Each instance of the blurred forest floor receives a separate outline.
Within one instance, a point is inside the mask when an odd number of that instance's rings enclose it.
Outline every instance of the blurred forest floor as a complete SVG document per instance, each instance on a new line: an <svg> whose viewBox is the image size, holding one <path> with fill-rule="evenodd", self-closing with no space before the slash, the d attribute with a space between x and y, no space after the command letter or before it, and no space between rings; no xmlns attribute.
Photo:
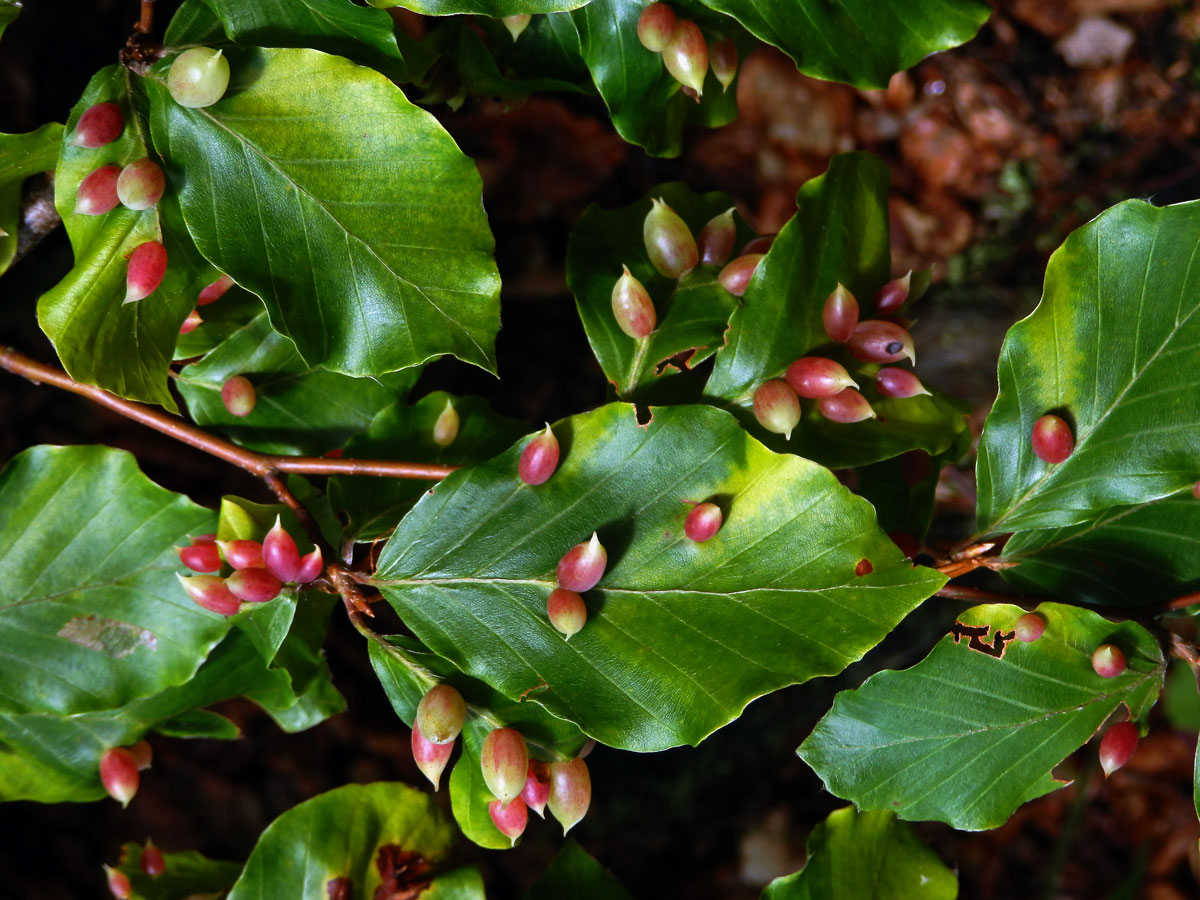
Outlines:
<svg viewBox="0 0 1200 900"><path fill-rule="evenodd" d="M887 91L865 92L806 79L782 55L763 48L745 61L740 80L738 121L720 130L690 132L679 160L653 160L615 135L599 100L540 95L515 105L472 99L460 111L433 110L481 169L504 284L499 381L449 361L432 365L420 386L487 395L500 411L538 423L602 403L606 391L565 288L563 263L568 230L588 203L627 204L661 180L684 179L696 190L726 189L761 233L776 231L792 213L796 191L838 152L866 149L886 159L894 177L890 203L895 271L932 264L937 284L916 308L923 379L973 405L980 425L995 391L995 363L1005 330L1037 302L1046 259L1068 232L1115 202L1135 196L1162 204L1200 197L1200 3L1153 0L1004 0L976 40L896 76ZM842 802L830 796L793 752L841 688L856 686L873 668L909 666L924 654L961 605L931 600L863 663L836 677L766 697L700 747L640 756L599 748L589 759L595 787L593 810L574 834L638 896L753 899L767 880L800 867L809 830ZM352 628L335 618L327 651L350 711L304 734L285 736L252 704L232 701L220 709L242 727L247 739L234 743L153 739L156 762L128 811L113 804L0 806L0 896L47 900L105 896L100 863L114 860L121 841L152 839L166 850L196 849L215 857L244 859L263 827L288 807L345 782L397 779L422 784L410 756L408 730L393 716ZM1076 784L1025 806L1003 828L973 835L926 823L918 830L959 874L962 898L1135 898L1178 900L1200 896L1199 828L1192 802L1192 762L1197 740L1158 715L1132 763L1104 783L1089 745L1061 767ZM113 60L136 14L134 0L63 1L28 5L0 43L0 132L19 132L65 117L92 72ZM34 443L103 442L135 451L151 478L211 506L227 491L266 500L257 481L74 398L0 375L0 461ZM36 327L34 303L70 267L70 251L61 229L0 281L0 340L48 361L54 354ZM491 898L516 897L538 876L560 843L555 828L533 823L518 853L462 852L484 870ZM972 494L972 459L947 475L936 530L953 533ZM175 4L160 1L162 22Z"/></svg>

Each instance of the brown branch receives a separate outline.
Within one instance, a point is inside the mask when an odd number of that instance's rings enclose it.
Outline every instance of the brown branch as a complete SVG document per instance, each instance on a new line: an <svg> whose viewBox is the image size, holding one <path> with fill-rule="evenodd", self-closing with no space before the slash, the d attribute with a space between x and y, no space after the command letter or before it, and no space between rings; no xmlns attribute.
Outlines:
<svg viewBox="0 0 1200 900"><path fill-rule="evenodd" d="M94 386L79 383L62 371L38 362L0 344L0 368L38 383L48 384L87 398L124 416L267 480L268 486L290 506L298 501L285 499L279 490L283 483L276 477L281 473L308 475L355 475L437 481L449 475L457 466L398 461L273 455L247 450L174 417L147 406L118 397Z"/></svg>
<svg viewBox="0 0 1200 900"><path fill-rule="evenodd" d="M135 26L137 30L143 34L148 35L153 31L153 24L155 0L141 0L141 8L139 21Z"/></svg>

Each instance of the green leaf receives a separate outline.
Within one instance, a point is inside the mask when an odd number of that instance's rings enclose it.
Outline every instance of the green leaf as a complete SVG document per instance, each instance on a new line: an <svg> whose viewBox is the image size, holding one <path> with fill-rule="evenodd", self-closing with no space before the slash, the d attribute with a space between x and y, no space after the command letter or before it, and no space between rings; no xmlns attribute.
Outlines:
<svg viewBox="0 0 1200 900"><path fill-rule="evenodd" d="M808 856L804 869L796 874L776 879L763 892L760 900L822 900L826 898L843 897L859 900L954 900L958 895L957 878L933 851L925 845L909 826L887 811L858 812L851 806L832 813L810 833L807 846Z"/></svg>
<svg viewBox="0 0 1200 900"><path fill-rule="evenodd" d="M25 179L38 173L53 170L57 164L64 127L57 123L49 123L31 132L20 134L0 134L0 274L7 270L15 256L20 218L21 187ZM5 13L8 7L0 0L0 34L6 24ZM12 18L17 14L13 7Z"/></svg>
<svg viewBox="0 0 1200 900"><path fill-rule="evenodd" d="M401 3L394 0L368 0L371 6L387 8L399 6L429 16L446 16L460 14L476 14L493 18L499 18L511 15L549 13L571 10L583 5L589 0L407 0Z"/></svg>
<svg viewBox="0 0 1200 900"><path fill-rule="evenodd" d="M521 443L487 463L455 472L422 499L397 528L380 560L375 582L409 627L431 650L515 700L533 700L607 745L646 751L697 742L738 716L751 698L815 676L836 673L861 656L944 581L937 573L910 567L876 526L870 505L851 495L827 470L800 458L773 454L744 433L729 414L707 407L660 407L647 427L638 424L631 405L613 404L556 424L563 459L551 481L531 489L515 476ZM596 530L608 551L608 569L596 590L588 592L589 622L569 643L549 625L544 609L561 555ZM713 540L698 546L681 535L688 502L715 498L725 510L725 524ZM874 570L860 579L854 573L865 558ZM804 560L796 561L795 546L804 546Z"/></svg>
<svg viewBox="0 0 1200 900"><path fill-rule="evenodd" d="M220 22L205 0L184 0L169 23L164 36L164 44L168 47L199 44L208 45L222 42L227 39Z"/></svg>
<svg viewBox="0 0 1200 900"><path fill-rule="evenodd" d="M22 5L21 0L0 0L0 36L2 36L6 27L16 19L20 12Z"/></svg>
<svg viewBox="0 0 1200 900"><path fill-rule="evenodd" d="M179 738L202 738L222 740L235 740L242 736L241 731L236 724L224 716L208 710L199 709L185 712L156 726L156 731L165 736Z"/></svg>
<svg viewBox="0 0 1200 900"><path fill-rule="evenodd" d="M587 208L571 232L567 253L567 284L574 295L581 320L598 361L620 396L629 397L655 380L681 371L680 365L661 365L671 358L692 351L685 364L691 367L710 356L722 343L729 319L739 301L715 280L721 268L704 264L680 280L668 279L654 270L646 253L642 227L653 197L663 199L697 235L710 219L734 206L727 194L715 192L698 196L680 181L657 186L638 202L612 211L594 204ZM659 324L647 339L640 341L626 335L617 325L612 309L612 289L622 273L625 265L649 292L658 311ZM737 248L755 235L737 215Z"/></svg>
<svg viewBox="0 0 1200 900"><path fill-rule="evenodd" d="M112 708L189 680L229 627L228 621L193 604L175 578L181 567L174 546L188 543L188 535L212 530L213 514L147 480L127 452L105 448L83 447L36 447L16 456L0 474L0 508L6 512L0 528L0 583L6 586L0 612L0 650L8 660L9 674L0 685L0 712L42 711L68 714Z"/></svg>
<svg viewBox="0 0 1200 900"><path fill-rule="evenodd" d="M298 355L293 342L273 330L265 311L226 339L200 362L186 366L176 381L194 422L222 433L235 442L261 452L300 455L318 455L343 445L352 434L366 430L377 413L410 390L420 373L416 368L375 378L356 378L308 365ZM239 417L228 412L221 398L221 387L233 375L247 376L256 389L256 404L249 416Z"/></svg>
<svg viewBox="0 0 1200 900"><path fill-rule="evenodd" d="M546 871L524 896L524 900L557 900L568 897L578 900L633 900L632 896L621 883L573 839L569 839L554 857Z"/></svg>
<svg viewBox="0 0 1200 900"><path fill-rule="evenodd" d="M262 834L227 900L298 900L322 900L335 895L329 884L340 878L349 879L356 897L389 896L430 880L435 888L423 896L436 897L436 868L444 863L454 842L454 830L431 797L403 784L382 782L366 785L346 785L299 804L276 819Z"/></svg>
<svg viewBox="0 0 1200 900"><path fill-rule="evenodd" d="M530 427L526 424L497 414L484 399L475 397L456 397L438 390L427 395L411 406L399 403L381 411L367 431L351 440L346 447L346 457L364 459L403 459L408 461L461 465L481 462L505 450ZM388 534L417 499L434 486L425 480L338 476L330 480L330 502L334 508L345 512L350 519L345 533L359 541L371 541ZM450 446L444 448L433 442L433 426L448 401L452 402L460 417L459 434Z"/></svg>
<svg viewBox="0 0 1200 900"><path fill-rule="evenodd" d="M68 119L55 185L55 200L75 253L75 266L58 285L39 299L38 322L52 342L66 371L78 381L99 386L127 398L161 405L173 412L177 408L168 388L168 368L180 327L203 285L216 277L206 262L198 255L183 224L176 198L169 190L154 208L136 212L120 205L103 216L74 215L76 195L83 178L105 164L123 165L149 155L140 80L122 66L109 66L95 75ZM124 303L128 257L138 245L148 241L161 241L167 250L168 266L162 283L151 295L135 303ZM114 142L94 150L66 144L80 115L92 105L108 101L119 103L125 116L125 130Z"/></svg>
<svg viewBox="0 0 1200 900"><path fill-rule="evenodd" d="M925 660L906 671L884 671L868 679L859 690L839 693L833 707L797 751L835 795L853 801L860 809L889 809L907 820L941 820L959 829L976 830L1000 826L1021 804L1064 785L1051 776L1051 769L1088 739L1122 703L1136 720L1143 719L1158 697L1166 664L1156 640L1136 622L1115 624L1086 609L1044 602L1036 611L1047 621L1044 635L1029 645L1013 639L1011 631L1024 609L1002 604L974 607L958 617L962 625L995 629L973 639L992 649L999 640L1004 654L999 658L969 646L968 636L945 635ZM1102 643L1114 643L1124 651L1129 665L1124 673L1110 680L1099 677L1091 666L1092 652Z"/></svg>
<svg viewBox="0 0 1200 900"><path fill-rule="evenodd" d="M477 32L464 23L457 23L457 44L453 54L458 75L466 89L473 94L504 99L522 98L536 92L559 91L573 93L585 93L589 89L578 83L544 75L525 77L501 71L494 56ZM539 16L534 22L565 20L572 34L576 32L568 14L556 14L549 16ZM494 34L496 28L488 29L494 44L506 40L512 43L510 34L497 22L501 34ZM532 24L520 37L524 42ZM585 84L590 85L590 79L584 69ZM485 24L493 20L482 20Z"/></svg>
<svg viewBox="0 0 1200 900"><path fill-rule="evenodd" d="M492 256L493 242L482 207L480 174L432 116L408 102L401 91L377 72L310 49L230 49L231 86L222 100L204 109L187 109L173 102L162 80L171 61L156 64L148 78L155 142L167 161L169 178L177 186L187 225L203 255L265 301L274 329L291 338L307 363L352 375L383 375L448 353L492 371L495 365L493 344L499 321L499 279ZM297 142L297 119L304 122L303 141Z"/></svg>
<svg viewBox="0 0 1200 900"><path fill-rule="evenodd" d="M1188 663L1180 659L1171 659L1163 694L1163 712L1173 728L1194 733L1200 733L1200 690L1198 690L1197 674Z"/></svg>
<svg viewBox="0 0 1200 900"><path fill-rule="evenodd" d="M478 18L474 22L489 38L488 49L501 69L518 80L549 79L573 85L591 91L592 79L588 68L582 58L578 30L570 12L534 16L517 41L513 41L503 23L496 19Z"/></svg>
<svg viewBox="0 0 1200 900"><path fill-rule="evenodd" d="M267 0L249 4L235 0L204 0L217 16L225 33L235 43L252 46L310 48L345 57L377 70L395 81L407 81L420 76L433 61L433 55L419 42L407 38L402 54L392 18L385 11L358 6L348 0Z"/></svg>
<svg viewBox="0 0 1200 900"><path fill-rule="evenodd" d="M161 874L153 877L145 874L140 867L140 858L145 845L127 843L122 846L119 869L129 878L132 888L131 900L179 900L200 896L218 896L229 890L241 872L242 864L235 862L210 859L195 851L163 853L165 868Z"/></svg>
<svg viewBox="0 0 1200 900"><path fill-rule="evenodd" d="M1091 522L1067 526L1019 532L1004 545L1003 559L1019 565L1001 571L1006 580L1027 592L1053 596L1069 595L1077 602L1101 605L1140 606L1158 610L1169 600L1195 589L1200 580L1200 555L1196 554L1200 529L1200 505L1187 488L1181 494L1151 503L1101 510Z"/></svg>
<svg viewBox="0 0 1200 900"><path fill-rule="evenodd" d="M981 438L977 468L980 530L987 534L1090 523L1109 507L1136 505L1172 495L1200 479L1193 436L1200 425L1200 269L1192 265L1200 238L1200 202L1157 208L1141 201L1125 201L1071 234L1049 260L1042 302L1030 316L1010 328L999 362L999 393ZM1075 450L1065 462L1051 466L1032 452L1030 436L1035 421L1052 411L1068 420L1075 436Z"/></svg>
<svg viewBox="0 0 1200 900"><path fill-rule="evenodd" d="M989 16L989 6L978 0L841 0L837 3L812 4L803 0L774 4L746 0L702 0L705 5L731 16L762 40L779 48L795 60L800 71L815 78L842 82L863 88L885 88L893 73L909 68L931 53L956 47L970 40Z"/></svg>
<svg viewBox="0 0 1200 900"><path fill-rule="evenodd" d="M174 354L175 361L195 359L206 355L243 329L247 328L253 320L264 312L264 305L257 296L233 284L218 301L197 309L202 321L196 328L186 334L180 334L177 339Z"/></svg>

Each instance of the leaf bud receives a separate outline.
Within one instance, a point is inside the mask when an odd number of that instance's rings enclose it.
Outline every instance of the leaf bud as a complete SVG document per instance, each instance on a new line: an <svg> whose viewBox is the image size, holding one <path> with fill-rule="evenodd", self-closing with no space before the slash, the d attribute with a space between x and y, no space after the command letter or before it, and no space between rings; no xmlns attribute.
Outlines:
<svg viewBox="0 0 1200 900"><path fill-rule="evenodd" d="M563 826L564 835L584 817L590 804L591 792L590 774L586 765L582 758L576 758L568 762L552 762L549 767L550 781L550 791L547 803L551 813Z"/></svg>
<svg viewBox="0 0 1200 900"><path fill-rule="evenodd" d="M846 343L851 353L859 361L871 363L884 363L895 362L905 358L915 365L915 352L911 335L907 330L893 322L875 319L862 321L857 325Z"/></svg>
<svg viewBox="0 0 1200 900"><path fill-rule="evenodd" d="M800 407L798 398L795 392L784 380L772 379L762 384L755 392L753 398L753 407L756 418L762 426L773 433L782 434L790 441L790 435L800 420Z"/></svg>
<svg viewBox="0 0 1200 900"><path fill-rule="evenodd" d="M196 604L207 610L230 617L240 610L240 602L221 578L215 575L177 576L185 591Z"/></svg>
<svg viewBox="0 0 1200 900"><path fill-rule="evenodd" d="M503 803L507 804L519 796L526 782L528 770L528 753L524 737L516 729L504 727L493 730L485 737L481 750L481 769L485 783L494 796Z"/></svg>
<svg viewBox="0 0 1200 900"><path fill-rule="evenodd" d="M544 809L549 796L550 784L548 765L542 761L530 759L526 782L520 796L527 806L544 819Z"/></svg>
<svg viewBox="0 0 1200 900"><path fill-rule="evenodd" d="M256 391L249 379L241 375L235 375L226 380L223 384L221 390L221 396L224 406L231 415L242 417L248 416L254 409L256 402Z"/></svg>
<svg viewBox="0 0 1200 900"><path fill-rule="evenodd" d="M701 263L722 266L730 257L736 237L736 227L733 214L735 208L731 208L715 216L703 227L697 239L697 243Z"/></svg>
<svg viewBox="0 0 1200 900"><path fill-rule="evenodd" d="M176 549L182 564L194 571L202 573L213 573L219 571L221 564L220 555L215 544L210 543L202 543Z"/></svg>
<svg viewBox="0 0 1200 900"><path fill-rule="evenodd" d="M885 367L878 370L875 383L876 389L881 396L900 399L909 398L919 395L929 395L930 393L913 373L904 369L893 367Z"/></svg>
<svg viewBox="0 0 1200 900"><path fill-rule="evenodd" d="M878 290L874 298L876 312L883 314L894 313L904 305L908 298L910 290L912 272L911 270L903 276L890 281Z"/></svg>
<svg viewBox="0 0 1200 900"><path fill-rule="evenodd" d="M81 114L69 145L92 149L106 145L119 137L124 127L123 114L119 105L113 102L105 102L91 106Z"/></svg>
<svg viewBox="0 0 1200 900"><path fill-rule="evenodd" d="M657 323L655 307L651 298L642 283L632 275L627 267L623 266L623 273L615 283L611 293L611 303L614 316L619 327L627 336L637 339L645 338L653 331Z"/></svg>
<svg viewBox="0 0 1200 900"><path fill-rule="evenodd" d="M557 588L550 593L547 602L547 614L552 626L568 639L582 629L586 623L587 615L586 605L579 593L562 588Z"/></svg>
<svg viewBox="0 0 1200 900"><path fill-rule="evenodd" d="M300 555L295 540L281 525L281 517L277 515L276 522L264 538L262 545L263 562L266 568L282 582L295 582L300 565Z"/></svg>
<svg viewBox="0 0 1200 900"><path fill-rule="evenodd" d="M219 101L227 89L230 76L229 63L221 51L203 47L195 47L183 52L174 60L168 73L167 86L172 98L181 105L190 108L204 108Z"/></svg>
<svg viewBox="0 0 1200 900"><path fill-rule="evenodd" d="M1092 658L1092 665L1097 674L1104 678L1110 678L1120 676L1126 669L1126 659L1121 649L1111 644L1102 644L1094 652Z"/></svg>
<svg viewBox="0 0 1200 900"><path fill-rule="evenodd" d="M91 216L107 214L120 202L117 191L117 183L121 170L119 166L107 165L98 168L85 177L78 187L74 214Z"/></svg>
<svg viewBox="0 0 1200 900"><path fill-rule="evenodd" d="M460 423L460 417L451 400L447 399L446 404L433 426L432 437L434 443L443 448L450 446L454 442L458 435Z"/></svg>
<svg viewBox="0 0 1200 900"><path fill-rule="evenodd" d="M671 7L664 2L654 2L645 8L638 19L637 30L639 41L649 50L660 53L667 47L674 32L676 17Z"/></svg>
<svg viewBox="0 0 1200 900"><path fill-rule="evenodd" d="M414 727L420 730L423 736L433 743L442 744L454 741L461 732L466 719L467 709L465 701L461 693L451 685L443 683L433 687L424 695L418 705L415 716Z"/></svg>
<svg viewBox="0 0 1200 900"><path fill-rule="evenodd" d="M126 807L137 792L140 778L137 763L129 749L122 747L114 747L104 751L99 760L99 772L102 784L109 795Z"/></svg>
<svg viewBox="0 0 1200 900"><path fill-rule="evenodd" d="M690 540L700 543L711 539L718 531L722 524L723 517L721 509L716 504L709 502L696 504L689 512L685 520L684 532Z"/></svg>
<svg viewBox="0 0 1200 900"><path fill-rule="evenodd" d="M1036 641L1044 633L1046 622L1039 614L1030 612L1023 615L1017 619L1014 629L1017 638L1024 643L1030 643Z"/></svg>
<svg viewBox="0 0 1200 900"><path fill-rule="evenodd" d="M660 199L652 199L652 206L643 223L643 238L649 259L655 269L665 277L676 279L690 271L699 263L699 253L695 240L687 225L679 215Z"/></svg>
<svg viewBox="0 0 1200 900"><path fill-rule="evenodd" d="M320 547L316 547L310 553L300 557L297 569L293 581L297 584L307 584L317 579L324 570L323 556Z"/></svg>
<svg viewBox="0 0 1200 900"><path fill-rule="evenodd" d="M1106 777L1125 765L1133 755L1136 750L1138 742L1138 730L1132 722L1126 721L1111 726L1102 737L1099 746L1099 760Z"/></svg>
<svg viewBox="0 0 1200 900"><path fill-rule="evenodd" d="M236 540L232 541L217 541L216 544L225 560L232 568L239 569L264 566L262 550L262 544L252 540Z"/></svg>
<svg viewBox="0 0 1200 900"><path fill-rule="evenodd" d="M525 803L519 796L506 804L498 800L491 801L488 806L489 815L496 828L514 845L525 829L528 821L528 811Z"/></svg>
<svg viewBox="0 0 1200 900"><path fill-rule="evenodd" d="M184 335L194 331L203 321L198 312L194 308L185 319L180 328L179 334Z"/></svg>
<svg viewBox="0 0 1200 900"><path fill-rule="evenodd" d="M707 44L698 25L691 20L677 19L675 26L668 43L662 50L663 61L669 73L681 84L696 92L697 97L702 95L705 76L709 65Z"/></svg>
<svg viewBox="0 0 1200 900"><path fill-rule="evenodd" d="M156 877L162 875L166 869L165 859L161 851L149 839L140 854L139 863L140 867L145 874L151 877Z"/></svg>
<svg viewBox="0 0 1200 900"><path fill-rule="evenodd" d="M132 885L127 875L119 869L104 864L108 888L113 896L119 900L127 900L132 897Z"/></svg>
<svg viewBox="0 0 1200 900"><path fill-rule="evenodd" d="M822 357L804 357L793 362L788 368L785 375L786 382L801 398L816 399L833 396L847 387L857 387L857 385L843 366L833 360Z"/></svg>
<svg viewBox="0 0 1200 900"><path fill-rule="evenodd" d="M721 271L718 276L718 281L729 293L739 297L743 296L759 263L765 254L744 254L730 261Z"/></svg>
<svg viewBox="0 0 1200 900"><path fill-rule="evenodd" d="M501 21L510 34L515 43L531 22L531 15L527 14L516 14L502 17Z"/></svg>
<svg viewBox="0 0 1200 900"><path fill-rule="evenodd" d="M1059 416L1048 414L1038 419L1031 432L1031 444L1036 455L1045 462L1052 464L1062 463L1069 458L1074 448L1074 438L1069 424Z"/></svg>
<svg viewBox="0 0 1200 900"><path fill-rule="evenodd" d="M518 466L518 474L522 482L529 485L540 485L547 481L555 471L559 462L560 450L558 440L547 423L544 431L531 439L522 452Z"/></svg>
<svg viewBox="0 0 1200 900"><path fill-rule="evenodd" d="M200 291L197 302L198 307L208 305L214 302L224 295L234 283L233 279L230 276L223 274L215 281L205 287Z"/></svg>
<svg viewBox="0 0 1200 900"><path fill-rule="evenodd" d="M161 168L154 162L146 157L126 165L121 171L116 184L117 195L121 203L129 209L141 211L154 207L161 198L165 190L165 177Z"/></svg>
<svg viewBox="0 0 1200 900"><path fill-rule="evenodd" d="M607 562L607 552L599 541L597 535L594 531L589 541L577 544L564 555L557 566L557 580L560 587L579 593L592 589L603 576Z"/></svg>
<svg viewBox="0 0 1200 900"><path fill-rule="evenodd" d="M254 603L267 602L277 597L282 588L281 580L265 568L257 567L250 567L236 570L225 579L225 583L233 595L242 601Z"/></svg>
<svg viewBox="0 0 1200 900"><path fill-rule="evenodd" d="M139 301L153 293L161 283L167 267L167 253L165 248L159 241L148 241L137 246L130 255L127 270L127 291L124 303Z"/></svg>
<svg viewBox="0 0 1200 900"><path fill-rule="evenodd" d="M428 740L421 734L420 730L414 727L412 731L412 748L415 761L420 771L430 780L436 792L440 786L440 778L454 749L454 741L439 745Z"/></svg>
<svg viewBox="0 0 1200 900"><path fill-rule="evenodd" d="M738 64L738 54L736 46L731 38L726 37L715 41L709 49L710 64L716 78L722 86L723 91L727 91L736 76Z"/></svg>
<svg viewBox="0 0 1200 900"><path fill-rule="evenodd" d="M876 418L876 414L866 399L856 390L852 388L846 388L833 396L821 398L818 402L818 410L823 417L832 422L846 424L858 422L869 419Z"/></svg>
<svg viewBox="0 0 1200 900"><path fill-rule="evenodd" d="M858 324L859 309L857 301L853 294L839 282L833 292L828 296L823 309L823 323L825 331L830 340L841 343L850 339Z"/></svg>

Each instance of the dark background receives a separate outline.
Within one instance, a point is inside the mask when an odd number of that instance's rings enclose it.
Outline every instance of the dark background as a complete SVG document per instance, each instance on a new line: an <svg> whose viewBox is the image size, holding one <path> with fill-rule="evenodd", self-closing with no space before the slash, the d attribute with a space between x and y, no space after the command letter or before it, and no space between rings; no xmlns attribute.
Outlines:
<svg viewBox="0 0 1200 900"><path fill-rule="evenodd" d="M565 285L563 262L568 229L588 203L627 204L659 181L682 178L695 188L728 190L760 232L774 231L789 217L798 185L824 170L833 152L870 149L891 165L894 269L933 264L938 283L916 309L924 380L971 403L980 423L994 392L994 364L1006 328L1035 305L1046 258L1069 231L1116 201L1138 196L1161 203L1194 199L1200 191L1200 96L1195 65L1200 5L1149 0L1013 0L1003 3L975 41L896 77L888 91L866 92L804 79L784 57L764 48L744 63L739 92L740 119L722 130L689 132L680 160L651 159L615 135L599 100L542 95L516 106L472 99L459 111L433 110L481 169L504 287L499 380L448 359L430 366L416 393L436 387L487 396L500 411L537 423L590 408L605 399L605 382L590 353ZM641 756L599 748L589 758L594 784L593 809L574 834L639 897L756 898L765 880L800 867L809 830L843 802L828 794L793 752L839 691L879 668L908 666L923 656L961 605L931 600L864 662L843 674L761 699L700 747ZM222 705L247 736L237 743L152 739L156 757L132 806L9 804L0 808L0 896L45 900L106 896L100 864L114 861L122 841L152 838L167 851L195 849L214 857L244 859L268 822L300 801L344 783L395 779L423 784L411 760L408 731L395 717L368 665L360 636L336 617L326 647L336 683L350 701L348 712L306 733L287 736L249 702ZM1190 796L1195 739L1158 718L1131 764L1104 783L1089 745L1061 767L1076 784L1023 807L1002 829L974 835L927 823L917 829L959 873L962 898L1186 898L1198 895L1197 821ZM0 132L22 132L65 117L95 69L114 61L137 15L138 0L31 2L0 42ZM132 450L153 479L210 506L225 492L268 501L257 480L83 401L0 373L0 461L35 443L100 442ZM49 362L54 353L36 326L35 300L71 267L70 247L61 228L0 280L0 341ZM532 819L522 847L514 853L484 852L464 842L462 854L482 867L491 898L517 897L537 877L560 844L556 826ZM973 461L948 474L931 541L951 541L965 533ZM1123 54L1092 43L1068 63L1061 48L1090 15L1132 38ZM175 4L159 0L159 33Z"/></svg>

